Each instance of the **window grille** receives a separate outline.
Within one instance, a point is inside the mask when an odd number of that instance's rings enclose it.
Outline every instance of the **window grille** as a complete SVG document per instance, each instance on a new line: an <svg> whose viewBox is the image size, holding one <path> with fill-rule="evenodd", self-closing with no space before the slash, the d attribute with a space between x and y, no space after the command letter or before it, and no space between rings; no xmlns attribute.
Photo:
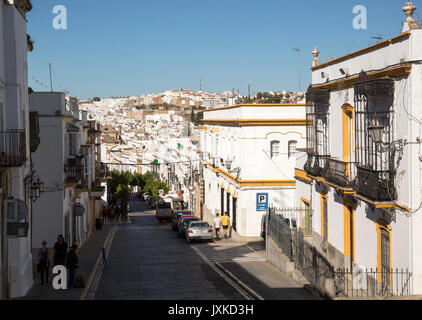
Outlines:
<svg viewBox="0 0 422 320"><path fill-rule="evenodd" d="M389 292L390 288L390 274L391 270L390 261L390 236L388 231L384 229L381 229L381 273L382 277L381 279L382 285L382 289L383 293Z"/></svg>
<svg viewBox="0 0 422 320"><path fill-rule="evenodd" d="M280 147L280 141L272 141L271 144L271 157L272 159L275 158L279 157L280 151L279 153Z"/></svg>
<svg viewBox="0 0 422 320"><path fill-rule="evenodd" d="M330 156L329 143L329 106L330 92L327 90L316 91L309 88L307 95L307 110L306 114L307 122L307 145L308 153L321 156Z"/></svg>
<svg viewBox="0 0 422 320"><path fill-rule="evenodd" d="M355 95L355 125L356 165L357 169L356 186L356 191L360 194L370 199L377 201L393 201L397 199L397 193L394 185L395 175L395 153L387 147L394 141L394 80L390 78L385 78L373 80L369 80L365 72L362 72L354 87ZM370 133L369 128L375 126L382 126L382 142L376 143Z"/></svg>
<svg viewBox="0 0 422 320"><path fill-rule="evenodd" d="M298 141L289 141L288 146L288 156L289 158L294 156L296 152L297 142Z"/></svg>
<svg viewBox="0 0 422 320"><path fill-rule="evenodd" d="M368 80L366 73L361 73L359 80L355 86L355 108L356 148L356 160L357 164L365 168L376 171L389 171L394 169L394 164L392 161L391 152L385 148L378 147L369 133L368 128L372 126L384 126L381 146L389 145L393 140L393 124L394 80L389 78L374 80Z"/></svg>
<svg viewBox="0 0 422 320"><path fill-rule="evenodd" d="M78 149L77 134L69 134L69 156L76 157L78 153Z"/></svg>

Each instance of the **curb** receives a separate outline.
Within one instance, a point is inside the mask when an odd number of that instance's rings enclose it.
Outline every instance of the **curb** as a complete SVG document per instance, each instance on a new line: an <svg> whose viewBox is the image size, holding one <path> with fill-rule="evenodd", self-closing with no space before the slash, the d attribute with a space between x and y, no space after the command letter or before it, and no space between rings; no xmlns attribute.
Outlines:
<svg viewBox="0 0 422 320"><path fill-rule="evenodd" d="M97 273L97 272L102 261L102 253L100 250L97 260L91 273L89 277L86 285L81 295L79 300L85 300L87 295L90 290ZM105 240L102 247L106 247L115 226L112 226L109 231Z"/></svg>

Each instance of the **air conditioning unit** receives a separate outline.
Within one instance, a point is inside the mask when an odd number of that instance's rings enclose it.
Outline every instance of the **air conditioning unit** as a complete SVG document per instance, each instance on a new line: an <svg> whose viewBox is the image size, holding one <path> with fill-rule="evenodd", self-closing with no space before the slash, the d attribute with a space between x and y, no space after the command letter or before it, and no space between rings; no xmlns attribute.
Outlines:
<svg viewBox="0 0 422 320"><path fill-rule="evenodd" d="M9 222L18 222L24 220L28 215L28 208L25 202L21 200L6 200L5 203L5 210L8 223Z"/></svg>

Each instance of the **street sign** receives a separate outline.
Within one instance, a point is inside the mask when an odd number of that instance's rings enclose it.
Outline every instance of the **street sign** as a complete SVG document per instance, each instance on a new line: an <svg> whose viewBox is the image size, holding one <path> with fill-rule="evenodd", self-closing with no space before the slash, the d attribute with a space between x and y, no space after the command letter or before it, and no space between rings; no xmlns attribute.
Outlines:
<svg viewBox="0 0 422 320"><path fill-rule="evenodd" d="M267 211L268 207L268 193L258 193L257 196L257 202L256 211L260 211L259 212L263 211Z"/></svg>

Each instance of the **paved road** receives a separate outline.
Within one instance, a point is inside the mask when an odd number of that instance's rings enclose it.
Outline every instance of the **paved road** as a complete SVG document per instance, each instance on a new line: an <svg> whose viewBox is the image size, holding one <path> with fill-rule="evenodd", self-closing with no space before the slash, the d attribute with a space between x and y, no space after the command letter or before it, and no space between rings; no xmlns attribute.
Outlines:
<svg viewBox="0 0 422 320"><path fill-rule="evenodd" d="M176 233L172 231L169 223L158 223L152 210L148 209L144 203L132 201L130 218L133 224L119 225L116 229L108 258L108 266L104 269L98 285L95 289L94 299L100 300L107 299L124 300L128 299L145 300L242 300L259 297L266 299L315 299L312 295L298 285L291 279L281 273L265 261L261 244L249 245L241 244L230 241L222 241L215 243L201 243L189 245L184 241L179 239ZM228 271L258 295L253 295L224 271Z"/></svg>

